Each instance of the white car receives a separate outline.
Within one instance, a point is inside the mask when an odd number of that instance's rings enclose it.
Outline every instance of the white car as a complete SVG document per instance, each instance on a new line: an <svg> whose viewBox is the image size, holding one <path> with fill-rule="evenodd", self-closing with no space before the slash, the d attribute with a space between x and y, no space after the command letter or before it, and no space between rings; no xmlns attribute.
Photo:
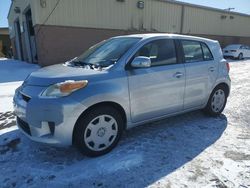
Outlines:
<svg viewBox="0 0 250 188"><path fill-rule="evenodd" d="M225 58L236 58L240 60L248 57L249 59L250 55L250 47L245 45L239 44L231 44L233 45L229 45L223 49L223 54Z"/></svg>

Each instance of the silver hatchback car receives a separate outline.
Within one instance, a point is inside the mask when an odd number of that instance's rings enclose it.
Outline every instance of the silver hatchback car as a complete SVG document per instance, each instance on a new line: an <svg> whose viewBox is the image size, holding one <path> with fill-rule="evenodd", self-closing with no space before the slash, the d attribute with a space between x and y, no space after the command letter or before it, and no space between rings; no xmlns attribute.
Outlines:
<svg viewBox="0 0 250 188"><path fill-rule="evenodd" d="M89 156L99 156L111 151L118 143L123 131L137 125L194 110L202 109L210 115L217 116L224 110L230 90L229 66L223 58L222 49L217 41L197 37L169 34L139 34L134 35L115 37L102 42L92 47L80 56L65 63L46 67L32 73L16 91L14 98L14 107L18 126L22 132L32 140L55 145L76 145L85 154Z"/></svg>

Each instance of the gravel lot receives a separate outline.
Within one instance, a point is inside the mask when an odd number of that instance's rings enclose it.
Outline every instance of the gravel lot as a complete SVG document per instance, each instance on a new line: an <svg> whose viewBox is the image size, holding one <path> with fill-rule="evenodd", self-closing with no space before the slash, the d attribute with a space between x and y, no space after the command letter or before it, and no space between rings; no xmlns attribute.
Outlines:
<svg viewBox="0 0 250 188"><path fill-rule="evenodd" d="M232 91L223 115L217 118L208 117L197 111L134 128L126 132L117 148L107 155L96 158L88 158L82 155L74 148L56 148L32 142L25 137L16 129L14 117L11 111L4 111L0 113L0 187L162 187L167 188L198 187L243 188L250 187L250 74L250 59L241 61L231 61L231 67ZM0 93L2 88L0 82Z"/></svg>

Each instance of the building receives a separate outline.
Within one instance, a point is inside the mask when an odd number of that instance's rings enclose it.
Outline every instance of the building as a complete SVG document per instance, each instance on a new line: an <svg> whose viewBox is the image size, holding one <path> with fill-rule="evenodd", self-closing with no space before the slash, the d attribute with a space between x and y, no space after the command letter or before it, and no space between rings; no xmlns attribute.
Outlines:
<svg viewBox="0 0 250 188"><path fill-rule="evenodd" d="M37 62L43 66L63 62L80 54L90 46L102 40L113 36L134 33L157 32L177 33L201 36L219 40L222 46L232 43L242 43L250 45L250 15L227 11L168 0L70 0L12 0L12 4L9 11L8 19L9 21L10 35L14 52L16 58L35 63Z"/></svg>
<svg viewBox="0 0 250 188"><path fill-rule="evenodd" d="M10 49L11 45L9 34L9 29L7 28L0 28L0 57L10 57L11 55Z"/></svg>

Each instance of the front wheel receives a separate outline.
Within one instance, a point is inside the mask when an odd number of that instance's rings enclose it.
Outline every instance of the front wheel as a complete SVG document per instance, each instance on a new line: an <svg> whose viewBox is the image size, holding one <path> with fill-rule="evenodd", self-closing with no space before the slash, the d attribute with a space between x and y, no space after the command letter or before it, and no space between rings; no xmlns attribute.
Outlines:
<svg viewBox="0 0 250 188"><path fill-rule="evenodd" d="M213 116L219 116L221 114L225 107L227 102L227 93L225 87L221 86L217 86L213 91L211 94L208 102L207 105L204 110L206 114Z"/></svg>
<svg viewBox="0 0 250 188"><path fill-rule="evenodd" d="M107 106L101 106L91 110L85 115L81 116L76 125L74 133L74 142L79 149L86 155L92 157L99 156L107 153L113 149L117 144L121 137L123 130L124 122L122 117L118 111L115 108Z"/></svg>
<svg viewBox="0 0 250 188"><path fill-rule="evenodd" d="M241 52L238 57L238 60L240 60L244 59L243 54Z"/></svg>

